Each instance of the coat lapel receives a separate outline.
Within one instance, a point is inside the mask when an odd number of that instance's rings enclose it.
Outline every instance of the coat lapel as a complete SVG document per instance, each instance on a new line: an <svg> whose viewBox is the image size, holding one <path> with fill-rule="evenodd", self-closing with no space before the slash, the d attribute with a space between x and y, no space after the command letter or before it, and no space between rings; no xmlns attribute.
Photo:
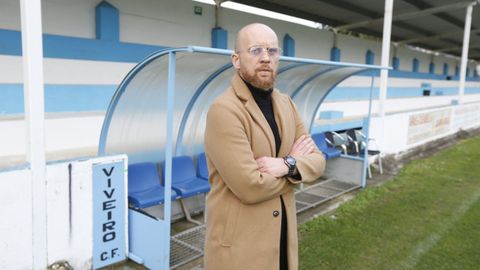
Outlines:
<svg viewBox="0 0 480 270"><path fill-rule="evenodd" d="M279 91L275 89L272 93L272 100L275 120L277 124L279 130L279 134L281 139L281 144L278 155L280 157L284 157L289 153L292 143L288 142L291 140L291 136L289 136L289 131L295 131L295 127L290 127L292 126L287 124L292 122L286 119L287 115L285 114L287 110L286 109L288 104L282 104Z"/></svg>
<svg viewBox="0 0 480 270"><path fill-rule="evenodd" d="M250 91L246 85L237 73L232 80L232 85L234 90L236 94L240 99L244 101L244 105L246 109L255 121L261 128L268 140L271 152L271 156L275 157L275 142L272 130L271 129L262 112L255 101Z"/></svg>

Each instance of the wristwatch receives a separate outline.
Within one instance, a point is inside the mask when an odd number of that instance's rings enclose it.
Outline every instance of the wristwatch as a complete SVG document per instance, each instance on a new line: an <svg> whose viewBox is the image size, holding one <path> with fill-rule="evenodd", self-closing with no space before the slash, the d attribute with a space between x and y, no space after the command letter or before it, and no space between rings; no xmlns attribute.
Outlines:
<svg viewBox="0 0 480 270"><path fill-rule="evenodd" d="M288 168L288 174L285 176L293 176L296 166L296 159L289 155L283 157L284 161Z"/></svg>

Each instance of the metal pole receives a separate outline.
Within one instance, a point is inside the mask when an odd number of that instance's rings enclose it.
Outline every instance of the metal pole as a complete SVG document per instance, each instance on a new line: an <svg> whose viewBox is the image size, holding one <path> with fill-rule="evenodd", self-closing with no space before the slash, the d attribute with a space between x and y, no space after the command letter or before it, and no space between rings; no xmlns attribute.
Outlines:
<svg viewBox="0 0 480 270"><path fill-rule="evenodd" d="M389 66L389 60L390 56L389 56L391 33L392 18L393 8L393 0L385 0L385 10L384 17L383 36L382 45L381 66ZM385 114L385 104L387 88L388 72L387 68L380 71L380 82L379 105L379 116L383 117Z"/></svg>
<svg viewBox="0 0 480 270"><path fill-rule="evenodd" d="M468 6L466 13L464 33L462 53L461 60L460 77L459 84L458 103L461 104L463 103L464 89L465 88L466 70L468 54L471 26L472 14L473 6L477 3L475 2Z"/></svg>
<svg viewBox="0 0 480 270"><path fill-rule="evenodd" d="M162 262L163 266L163 269L170 269L169 261L170 255L170 235L171 213L171 194L172 172L173 144L173 126L174 108L176 71L176 52L170 52L169 55L168 73L167 94L167 125L166 130L167 134L166 138L165 159L165 192L164 217L164 221L168 229L166 230L167 234L163 253L164 257Z"/></svg>
<svg viewBox="0 0 480 270"><path fill-rule="evenodd" d="M366 188L367 171L369 164L368 150L369 144L370 124L372 108L374 80L375 76L374 72L372 70L371 82L370 86L369 99L369 103L368 114L365 133L366 138L365 139L364 160L364 164L363 168L361 184L362 188Z"/></svg>
<svg viewBox="0 0 480 270"><path fill-rule="evenodd" d="M32 223L33 227L32 234L33 269L47 269L47 222L46 199L46 177L44 125L44 102L43 69L42 27L41 12L41 0L21 0L21 17L22 39L23 65L24 95L26 131L26 157L30 165L32 189Z"/></svg>

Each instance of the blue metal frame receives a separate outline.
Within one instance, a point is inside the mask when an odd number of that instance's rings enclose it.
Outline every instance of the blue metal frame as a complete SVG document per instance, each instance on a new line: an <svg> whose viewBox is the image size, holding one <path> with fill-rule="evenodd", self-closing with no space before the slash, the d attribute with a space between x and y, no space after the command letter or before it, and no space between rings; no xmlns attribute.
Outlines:
<svg viewBox="0 0 480 270"><path fill-rule="evenodd" d="M372 102L374 83L374 75L373 73L371 77L370 96L369 103L368 116L366 119L364 127L364 131L366 138L364 153L364 167L362 175L362 187L365 188L366 186L367 173L368 159L368 153L369 139L368 141L369 136L370 120L372 108Z"/></svg>
<svg viewBox="0 0 480 270"><path fill-rule="evenodd" d="M167 129L165 167L165 180L164 187L165 185L164 194L165 198L171 198L172 169L173 147L173 124L174 110L175 90L176 68L176 51L172 51L168 53L169 60L168 65L167 110ZM170 239L171 211L171 199L166 199L164 205L164 217L163 222L165 222L164 230L162 233ZM170 254L170 241L166 241L165 249L161 251L164 258L166 258L163 262L164 269L166 270L170 268L169 262Z"/></svg>

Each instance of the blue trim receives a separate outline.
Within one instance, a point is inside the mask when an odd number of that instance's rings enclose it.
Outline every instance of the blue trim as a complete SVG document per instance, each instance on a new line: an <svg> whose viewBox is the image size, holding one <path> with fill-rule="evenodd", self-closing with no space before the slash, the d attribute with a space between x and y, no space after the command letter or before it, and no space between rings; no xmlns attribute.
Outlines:
<svg viewBox="0 0 480 270"><path fill-rule="evenodd" d="M117 8L113 6L109 3L105 1L103 1L97 5L95 9L96 38L101 40L117 42L119 41L119 13Z"/></svg>
<svg viewBox="0 0 480 270"><path fill-rule="evenodd" d="M286 56L294 57L295 55L295 41L290 35L286 34L284 37L283 42L283 55Z"/></svg>
<svg viewBox="0 0 480 270"><path fill-rule="evenodd" d="M341 51L340 49L336 47L332 47L331 50L330 55L330 59L331 61L335 61L339 62L340 60L341 55Z"/></svg>
<svg viewBox="0 0 480 270"><path fill-rule="evenodd" d="M412 79L421 79L442 80L459 80L458 76L451 76L439 74L434 74L419 72L402 71L398 70L392 70L394 71L389 71L389 77L399 78ZM478 80L467 78L467 81L478 81ZM378 73L379 75L379 72L375 72Z"/></svg>
<svg viewBox="0 0 480 270"><path fill-rule="evenodd" d="M400 59L397 57L393 57L392 61L392 65L394 70L399 70L400 68Z"/></svg>
<svg viewBox="0 0 480 270"><path fill-rule="evenodd" d="M214 72L199 86L190 100L186 108L179 126L179 130L177 138L176 150L175 152L178 156L182 149L178 148L183 145L183 137L185 126L195 103L198 99L198 98L210 83L212 81L218 76L225 71L232 67L232 63L228 63Z"/></svg>
<svg viewBox="0 0 480 270"><path fill-rule="evenodd" d="M429 67L429 73L431 74L435 74L435 66L434 62L430 62Z"/></svg>
<svg viewBox="0 0 480 270"><path fill-rule="evenodd" d="M105 111L116 89L117 85L52 85L47 84L45 87L45 112L69 112L92 111ZM0 84L0 115L19 114L24 114L24 90L22 84Z"/></svg>
<svg viewBox="0 0 480 270"><path fill-rule="evenodd" d="M365 63L369 65L373 65L374 63L374 56L375 56L373 52L371 50L367 50L366 55L366 59Z"/></svg>
<svg viewBox="0 0 480 270"><path fill-rule="evenodd" d="M123 62L128 62L137 63L149 55L159 50L165 49L167 47L120 42L114 42L108 41L74 37L70 37L47 34L43 34L43 49L44 57L49 58L79 59L84 60ZM17 31L0 29L0 54L22 56L21 36L21 32Z"/></svg>
<svg viewBox="0 0 480 270"><path fill-rule="evenodd" d="M369 95L369 102L368 115L366 119L364 119L364 121L362 129L364 130L366 138L367 138L365 144L364 152L363 156L364 168L362 172L362 187L364 188L366 187L368 164L368 157L369 139L368 141L369 135L369 128L372 111L372 102L374 83L374 73L372 73L371 77L371 81Z"/></svg>
<svg viewBox="0 0 480 270"><path fill-rule="evenodd" d="M443 68L443 75L447 76L449 71L449 67L448 63L444 63Z"/></svg>
<svg viewBox="0 0 480 270"><path fill-rule="evenodd" d="M416 58L414 58L412 62L412 72L419 72L419 67L420 63L418 59Z"/></svg>
<svg viewBox="0 0 480 270"><path fill-rule="evenodd" d="M342 119L344 115L343 112L344 111L338 111L328 110L330 111L326 111L320 112L320 119Z"/></svg>
<svg viewBox="0 0 480 270"><path fill-rule="evenodd" d="M45 111L49 113L56 112L85 112L100 111L105 112L108 107L109 102L114 95L117 86L113 85L45 85ZM20 114L24 113L23 86L20 84L0 84L0 116ZM430 95L438 96L443 95L456 95L459 90L455 87L430 87L421 86L417 87L389 87L387 93L387 98L421 97L423 88L431 90ZM363 100L367 98L368 89L364 86L358 86L354 87L338 87L327 96L326 101L330 102L334 101ZM480 94L480 87L470 87L465 89L465 94ZM180 129L184 125L190 109L187 108L183 119L180 125ZM209 79L213 79L213 74L212 77L208 79L202 85L197 91L203 91L201 87L206 87ZM378 88L375 88L374 96L378 98ZM190 106L196 101L192 100Z"/></svg>
<svg viewBox="0 0 480 270"><path fill-rule="evenodd" d="M215 27L217 28L213 28L211 32L211 37L212 47L215 48L223 49L227 49L228 41L227 36L228 38L228 32L220 27Z"/></svg>

